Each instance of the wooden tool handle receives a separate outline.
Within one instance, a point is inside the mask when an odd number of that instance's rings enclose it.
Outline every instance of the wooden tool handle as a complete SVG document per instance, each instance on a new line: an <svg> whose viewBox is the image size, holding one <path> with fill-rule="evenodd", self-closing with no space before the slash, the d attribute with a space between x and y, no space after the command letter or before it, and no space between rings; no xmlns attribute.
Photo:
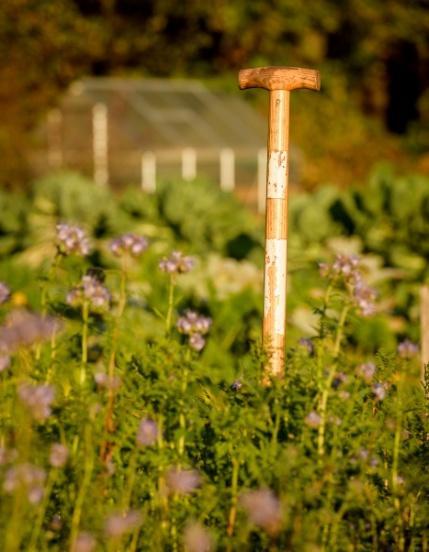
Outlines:
<svg viewBox="0 0 429 552"><path fill-rule="evenodd" d="M320 73L316 70L292 67L279 67L273 66L269 67L242 69L239 73L239 85L240 89L255 88L263 88L270 91L275 90L282 90L291 91L297 89L304 88L317 91L320 90Z"/></svg>

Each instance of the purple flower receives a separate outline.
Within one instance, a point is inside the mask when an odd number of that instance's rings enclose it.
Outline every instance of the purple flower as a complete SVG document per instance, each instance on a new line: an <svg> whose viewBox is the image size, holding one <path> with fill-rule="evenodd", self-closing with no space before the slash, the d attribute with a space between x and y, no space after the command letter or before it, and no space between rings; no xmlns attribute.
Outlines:
<svg viewBox="0 0 429 552"><path fill-rule="evenodd" d="M410 339L406 339L400 343L399 344L397 348L397 351L400 357L405 359L409 359L417 355L419 351L419 349L417 345L409 340Z"/></svg>
<svg viewBox="0 0 429 552"><path fill-rule="evenodd" d="M204 527L204 526L197 522L193 522L188 524L184 532L184 538L185 550L188 552L210 552L212 549L212 540L208 532Z"/></svg>
<svg viewBox="0 0 429 552"><path fill-rule="evenodd" d="M251 522L261 527L270 534L274 534L278 532L281 522L281 508L280 501L270 489L261 489L259 490L246 492L241 497L240 502L247 512L248 515Z"/></svg>
<svg viewBox="0 0 429 552"><path fill-rule="evenodd" d="M200 475L194 470L184 470L177 468L171 468L167 473L167 484L168 488L171 493L184 494L188 494L193 492L200 484Z"/></svg>
<svg viewBox="0 0 429 552"><path fill-rule="evenodd" d="M128 254L134 257L138 257L147 249L148 245L148 240L144 236L140 236L133 233L127 233L118 237L111 241L110 246L110 251L116 256L121 256L125 254Z"/></svg>
<svg viewBox="0 0 429 552"><path fill-rule="evenodd" d="M376 399L380 401L384 399L386 395L387 387L386 383L375 383L372 388L373 393Z"/></svg>
<svg viewBox="0 0 429 552"><path fill-rule="evenodd" d="M8 355L4 355L0 354L0 372L4 371L6 369L10 366L10 358Z"/></svg>
<svg viewBox="0 0 429 552"><path fill-rule="evenodd" d="M353 294L354 300L356 304L360 310L363 316L369 316L375 313L375 306L374 302L377 296L377 292L372 288L366 285L361 279L357 279L354 286L353 290Z"/></svg>
<svg viewBox="0 0 429 552"><path fill-rule="evenodd" d="M14 352L22 346L30 346L37 342L50 339L61 327L60 322L52 317L45 317L23 310L12 311L7 318L4 326L0 327L0 350L3 354L7 352Z"/></svg>
<svg viewBox="0 0 429 552"><path fill-rule="evenodd" d="M333 379L332 382L332 386L335 390L343 384L347 382L347 375L342 372L339 372L335 374Z"/></svg>
<svg viewBox="0 0 429 552"><path fill-rule="evenodd" d="M51 446L50 452L49 461L52 467L57 468L62 468L66 464L69 454L68 448L64 444L56 443Z"/></svg>
<svg viewBox="0 0 429 552"><path fill-rule="evenodd" d="M242 387L243 384L242 384L241 380L237 380L232 383L231 388L234 391L239 391Z"/></svg>
<svg viewBox="0 0 429 552"><path fill-rule="evenodd" d="M169 257L164 257L159 263L159 267L161 271L172 274L177 274L186 273L190 271L195 266L195 262L194 258L189 256L185 256L182 252L178 251L173 251Z"/></svg>
<svg viewBox="0 0 429 552"><path fill-rule="evenodd" d="M370 362L359 365L356 369L356 374L362 378L367 382L365 383L370 383L372 380L374 376L376 371L376 367L374 363Z"/></svg>
<svg viewBox="0 0 429 552"><path fill-rule="evenodd" d="M335 274L342 274L344 277L349 278L356 276L356 272L359 268L360 262L359 256L355 255L337 254L334 262L332 266L332 269Z"/></svg>
<svg viewBox="0 0 429 552"><path fill-rule="evenodd" d="M29 463L23 463L10 468L6 473L3 487L6 493L11 494L22 488L25 489L28 501L32 504L36 504L39 503L43 496L43 487L46 476L45 472L41 469Z"/></svg>
<svg viewBox="0 0 429 552"><path fill-rule="evenodd" d="M90 244L85 232L80 226L63 223L59 223L56 227L57 235L57 245L60 252L64 255L68 255L75 254L85 256L89 254L90 250Z"/></svg>
<svg viewBox="0 0 429 552"><path fill-rule="evenodd" d="M150 419L144 418L146 419L141 420L137 434L136 440L138 445L143 446L150 446L155 444L157 440L158 434L158 428L156 422Z"/></svg>
<svg viewBox="0 0 429 552"><path fill-rule="evenodd" d="M110 516L106 521L105 527L105 531L108 536L112 538L117 538L123 535L132 531L141 525L142 521L142 517L140 513L136 511L131 510L125 513L117 513Z"/></svg>
<svg viewBox="0 0 429 552"><path fill-rule="evenodd" d="M74 307L81 306L86 301L91 309L95 311L102 311L108 309L111 299L111 295L105 286L95 277L91 275L84 275L80 284L69 292L66 300L68 304Z"/></svg>
<svg viewBox="0 0 429 552"><path fill-rule="evenodd" d="M96 541L94 537L90 533L82 532L77 537L73 547L72 552L94 552L96 545Z"/></svg>
<svg viewBox="0 0 429 552"><path fill-rule="evenodd" d="M10 290L7 285L2 282L0 282L0 305L4 304L9 298L10 296Z"/></svg>
<svg viewBox="0 0 429 552"><path fill-rule="evenodd" d="M305 338L303 337L299 339L298 344L306 349L309 355L312 356L314 355L315 349L313 341L309 338Z"/></svg>
<svg viewBox="0 0 429 552"><path fill-rule="evenodd" d="M212 323L211 319L191 310L187 310L177 321L177 328L179 332L188 336L189 338L189 343L190 347L197 351L201 351L205 345L205 340L202 336L208 333Z"/></svg>
<svg viewBox="0 0 429 552"><path fill-rule="evenodd" d="M320 425L321 421L321 416L314 411L312 411L305 417L305 422L308 426L312 428L316 428Z"/></svg>
<svg viewBox="0 0 429 552"><path fill-rule="evenodd" d="M200 334L196 333L195 333L191 335L190 334L188 342L191 348L199 352L200 351L204 348L205 344L205 339Z"/></svg>
<svg viewBox="0 0 429 552"><path fill-rule="evenodd" d="M120 387L121 383L121 377L117 376L110 377L109 375L104 372L97 372L94 376L95 381L98 386L110 390L116 390Z"/></svg>
<svg viewBox="0 0 429 552"><path fill-rule="evenodd" d="M18 395L20 399L25 405L35 420L41 422L45 421L51 414L51 404L54 399L54 389L51 385L45 384L39 385L35 385L27 383L19 384L18 391Z"/></svg>

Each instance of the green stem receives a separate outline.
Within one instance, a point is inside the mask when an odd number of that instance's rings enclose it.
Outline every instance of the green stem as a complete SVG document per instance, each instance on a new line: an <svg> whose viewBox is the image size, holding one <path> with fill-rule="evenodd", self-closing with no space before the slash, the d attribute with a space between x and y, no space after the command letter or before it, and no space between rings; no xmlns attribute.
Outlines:
<svg viewBox="0 0 429 552"><path fill-rule="evenodd" d="M175 279L173 274L171 275L170 275L168 295L168 307L166 319L166 331L167 335L170 332L172 320L174 301Z"/></svg>
<svg viewBox="0 0 429 552"><path fill-rule="evenodd" d="M317 449L319 458L323 456L325 452L325 434L327 415L327 404L330 390L336 367L335 364L332 364L326 380L324 385L318 409L321 420L318 428Z"/></svg>
<svg viewBox="0 0 429 552"><path fill-rule="evenodd" d="M84 384L86 377L86 367L88 355L88 331L89 309L89 305L87 301L84 301L82 308L82 322L83 320L82 329L82 343L81 364L80 379L79 377L80 384Z"/></svg>
<svg viewBox="0 0 429 552"><path fill-rule="evenodd" d="M338 357L342 340L344 335L344 329L345 323L350 306L346 304L343 308L339 319L333 353L334 358Z"/></svg>
<svg viewBox="0 0 429 552"><path fill-rule="evenodd" d="M180 434L178 444L178 450L179 458L181 459L184 453L185 447L186 420L185 411L184 413L185 403L185 395L187 387L188 379L188 369L186 366L183 371L182 388L181 387L182 396L180 402L179 426L180 430Z"/></svg>
<svg viewBox="0 0 429 552"><path fill-rule="evenodd" d="M51 469L49 473L47 483L44 492L43 500L39 508L38 512L37 517L34 523L29 545L28 546L28 552L38 552L39 548L37 546L39 537L49 500L55 480L57 475L57 471L55 469Z"/></svg>
<svg viewBox="0 0 429 552"><path fill-rule="evenodd" d="M94 466L93 450L91 441L92 435L90 424L85 427L85 440L84 463L84 471L82 479L76 500L72 516L71 525L70 550L72 552L74 549L79 530L83 504L88 491L88 489L91 479Z"/></svg>
<svg viewBox="0 0 429 552"><path fill-rule="evenodd" d="M233 534L236 520L237 511L238 493L238 483L239 469L240 463L237 458L233 458L232 461L231 491L231 501L228 519L227 534L230 538Z"/></svg>
<svg viewBox="0 0 429 552"><path fill-rule="evenodd" d="M137 453L137 449L135 448L131 453L127 473L127 482L122 501L122 510L125 512L129 510L134 486L136 478Z"/></svg>

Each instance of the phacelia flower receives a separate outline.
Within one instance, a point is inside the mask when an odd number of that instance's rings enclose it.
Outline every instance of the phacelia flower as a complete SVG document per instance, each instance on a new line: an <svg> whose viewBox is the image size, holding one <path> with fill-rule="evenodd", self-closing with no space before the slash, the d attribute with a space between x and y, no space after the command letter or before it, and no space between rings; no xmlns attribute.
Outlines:
<svg viewBox="0 0 429 552"><path fill-rule="evenodd" d="M21 401L26 407L35 420L41 422L45 421L51 414L51 403L53 402L55 393L53 387L47 384L35 385L28 383L19 384L18 391L18 395Z"/></svg>
<svg viewBox="0 0 429 552"><path fill-rule="evenodd" d="M399 344L397 348L398 353L400 357L405 359L409 359L417 355L419 351L419 350L418 346L414 343L407 339L406 339L400 343Z"/></svg>
<svg viewBox="0 0 429 552"><path fill-rule="evenodd" d="M168 488L171 493L184 494L188 494L193 492L199 487L201 478L199 474L194 470L184 470L177 468L171 468L167 473L166 479Z"/></svg>
<svg viewBox="0 0 429 552"><path fill-rule="evenodd" d="M375 311L375 300L377 296L376 290L368 286L360 279L355 281L353 291L353 297L357 307L359 308L363 316L371 316Z"/></svg>
<svg viewBox="0 0 429 552"><path fill-rule="evenodd" d="M110 377L109 375L104 372L97 372L94 376L95 381L98 386L106 389L116 391L121 385L121 377L117 376Z"/></svg>
<svg viewBox="0 0 429 552"><path fill-rule="evenodd" d="M0 282L0 305L4 304L9 299L10 295L10 290L7 285L2 282Z"/></svg>
<svg viewBox="0 0 429 552"><path fill-rule="evenodd" d="M157 440L158 434L158 428L156 422L150 419L146 418L141 420L137 434L136 440L138 445L143 446L151 446L155 444Z"/></svg>
<svg viewBox="0 0 429 552"><path fill-rule="evenodd" d="M179 332L188 336L189 340L188 342L191 348L197 351L201 351L205 345L205 340L203 336L208 333L212 323L211 319L191 310L187 310L177 321L177 328Z"/></svg>
<svg viewBox="0 0 429 552"><path fill-rule="evenodd" d="M75 254L85 256L89 254L90 250L90 244L87 236L84 230L80 226L63 223L59 223L56 227L57 235L56 237L58 250L64 255L70 255Z"/></svg>
<svg viewBox="0 0 429 552"><path fill-rule="evenodd" d="M240 501L247 513L251 522L263 528L268 534L274 534L278 532L281 522L281 508L280 501L270 489L261 489L259 490L246 492L241 497Z"/></svg>
<svg viewBox="0 0 429 552"><path fill-rule="evenodd" d="M376 371L376 367L374 363L370 362L359 365L356 369L356 373L359 377L363 378L366 382L366 383L370 383L372 380L374 376Z"/></svg>
<svg viewBox="0 0 429 552"><path fill-rule="evenodd" d="M387 390L387 384L378 382L373 385L372 390L374 395L377 400L381 401L385 398Z"/></svg>
<svg viewBox="0 0 429 552"><path fill-rule="evenodd" d="M242 387L243 384L242 384L241 380L237 379L239 380L235 380L231 385L231 389L234 391L239 391Z"/></svg>
<svg viewBox="0 0 429 552"><path fill-rule="evenodd" d="M185 256L182 252L178 251L173 251L169 257L164 257L159 263L159 267L161 271L172 274L177 274L186 273L193 269L195 265L195 259L189 256Z"/></svg>
<svg viewBox="0 0 429 552"><path fill-rule="evenodd" d="M11 467L6 473L3 486L4 491L9 494L12 494L22 488L24 488L28 500L31 504L35 504L39 503L43 496L44 491L43 488L46 476L45 471L29 463L24 463Z"/></svg>
<svg viewBox="0 0 429 552"><path fill-rule="evenodd" d="M303 337L299 339L298 344L307 350L308 354L313 357L315 351L315 347L313 341L309 338L305 338Z"/></svg>
<svg viewBox="0 0 429 552"><path fill-rule="evenodd" d="M10 364L10 358L8 355L4 355L0 354L0 372L1 372L8 368Z"/></svg>
<svg viewBox="0 0 429 552"><path fill-rule="evenodd" d="M102 311L108 309L111 300L111 296L107 288L93 275L84 275L80 284L69 292L66 299L68 304L74 307L81 306L86 301L92 310L97 311Z"/></svg>
<svg viewBox="0 0 429 552"><path fill-rule="evenodd" d="M188 524L184 532L184 538L185 550L188 552L210 552L212 549L212 540L208 532L203 525L197 522L193 522Z"/></svg>
<svg viewBox="0 0 429 552"><path fill-rule="evenodd" d="M77 537L73 547L72 552L94 552L96 545L96 541L94 537L90 533L82 532Z"/></svg>
<svg viewBox="0 0 429 552"><path fill-rule="evenodd" d="M42 316L23 310L12 311L6 319L4 324L0 329L0 350L3 354L7 352L11 353L23 346L30 346L37 342L48 340L60 329L61 325L59 321L52 317Z"/></svg>
<svg viewBox="0 0 429 552"><path fill-rule="evenodd" d="M312 411L305 417L305 422L308 426L312 428L316 428L320 425L321 421L321 416L314 411Z"/></svg>
<svg viewBox="0 0 429 552"><path fill-rule="evenodd" d="M127 233L118 237L111 241L110 246L110 250L114 255L119 257L128 254L134 257L138 257L147 249L148 245L148 240L144 236L140 236L133 233Z"/></svg>
<svg viewBox="0 0 429 552"><path fill-rule="evenodd" d="M191 335L190 334L188 342L191 348L199 352L200 351L204 348L206 342L204 338L201 334L196 333Z"/></svg>
<svg viewBox="0 0 429 552"><path fill-rule="evenodd" d="M57 468L62 468L66 464L69 454L68 447L60 443L56 443L51 446L49 460L51 466Z"/></svg>
<svg viewBox="0 0 429 552"><path fill-rule="evenodd" d="M106 521L105 527L105 531L108 536L112 538L117 538L123 535L132 531L141 525L142 521L142 517L140 513L136 511L131 510L126 513L117 513L110 516Z"/></svg>

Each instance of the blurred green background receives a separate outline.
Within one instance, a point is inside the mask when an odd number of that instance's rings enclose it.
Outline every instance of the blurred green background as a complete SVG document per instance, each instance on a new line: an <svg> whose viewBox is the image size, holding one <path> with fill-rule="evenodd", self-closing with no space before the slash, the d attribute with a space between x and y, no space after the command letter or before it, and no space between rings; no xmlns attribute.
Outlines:
<svg viewBox="0 0 429 552"><path fill-rule="evenodd" d="M32 132L71 82L82 76L141 76L202 78L212 87L237 93L236 70L249 65L299 65L317 68L322 72L322 90L317 99L306 93L294 94L292 140L304 152L306 161L302 177L303 187L310 189L327 182L343 186L365 180L369 170L379 159L392 161L403 171L429 173L429 2L425 0L322 0L313 3L290 0L184 0L180 2L171 0L6 0L0 5L0 94L2 109L0 124L0 185L17 188L26 184L31 173L28 158L33 138ZM250 96L262 113L266 110L266 97L263 92L240 94Z"/></svg>

